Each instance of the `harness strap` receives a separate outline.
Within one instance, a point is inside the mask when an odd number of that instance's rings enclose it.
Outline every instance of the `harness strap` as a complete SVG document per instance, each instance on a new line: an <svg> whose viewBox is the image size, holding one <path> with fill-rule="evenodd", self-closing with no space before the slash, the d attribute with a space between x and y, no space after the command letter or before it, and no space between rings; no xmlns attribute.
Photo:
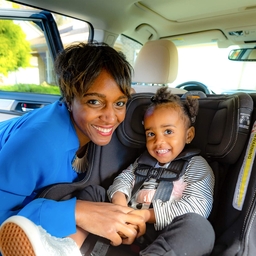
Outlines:
<svg viewBox="0 0 256 256"><path fill-rule="evenodd" d="M104 256L106 255L110 245L109 240L106 239L102 237L99 237L91 253L90 252L90 256Z"/></svg>
<svg viewBox="0 0 256 256"><path fill-rule="evenodd" d="M164 202L168 201L172 192L173 188L173 182L165 181L161 181L158 186L156 191L153 197L152 201L158 199L162 200Z"/></svg>
<svg viewBox="0 0 256 256"><path fill-rule="evenodd" d="M169 164L167 168L154 168L157 162L146 150L138 160L138 166L135 171L135 183L132 195L133 198L140 189L145 181L147 181L152 178L158 182L158 186L154 195L153 200L160 199L164 202L169 200L173 187L173 181L177 180L182 176L183 176L192 157L199 154L201 152L195 149L191 150L185 150L174 160Z"/></svg>

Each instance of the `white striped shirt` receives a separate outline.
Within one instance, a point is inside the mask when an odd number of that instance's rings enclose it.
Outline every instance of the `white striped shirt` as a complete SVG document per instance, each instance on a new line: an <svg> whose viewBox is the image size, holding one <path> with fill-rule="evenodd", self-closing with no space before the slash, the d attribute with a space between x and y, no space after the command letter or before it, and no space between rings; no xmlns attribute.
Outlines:
<svg viewBox="0 0 256 256"><path fill-rule="evenodd" d="M159 199L152 201L154 211L156 219L155 228L157 230L162 230L166 226L172 222L175 217L191 212L197 213L207 218L211 211L213 202L214 182L214 176L211 168L203 157L199 156L192 157L182 178L186 184L185 190L183 191L182 196L179 200L173 200L170 196L170 200L165 202ZM107 191L110 201L115 192L119 191L124 193L127 197L127 201L130 202L133 186L134 188L135 178L134 172L137 166L137 160L115 178L113 183Z"/></svg>

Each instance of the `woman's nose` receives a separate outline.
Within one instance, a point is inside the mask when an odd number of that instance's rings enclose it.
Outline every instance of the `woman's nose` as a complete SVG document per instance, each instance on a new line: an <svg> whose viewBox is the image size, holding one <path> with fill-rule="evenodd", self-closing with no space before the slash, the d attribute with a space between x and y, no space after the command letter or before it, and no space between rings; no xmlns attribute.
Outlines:
<svg viewBox="0 0 256 256"><path fill-rule="evenodd" d="M111 106L106 106L103 110L101 115L101 119L105 121L106 122L110 123L116 120L116 116L115 109Z"/></svg>

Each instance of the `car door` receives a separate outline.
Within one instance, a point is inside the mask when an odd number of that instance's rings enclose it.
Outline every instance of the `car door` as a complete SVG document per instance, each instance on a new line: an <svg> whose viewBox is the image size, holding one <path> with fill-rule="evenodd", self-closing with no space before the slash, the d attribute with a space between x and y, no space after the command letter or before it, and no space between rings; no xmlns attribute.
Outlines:
<svg viewBox="0 0 256 256"><path fill-rule="evenodd" d="M52 14L45 11L0 9L0 39L1 43L0 50L0 121L15 117L37 108L40 108L55 101L60 98L60 93L53 65L53 61L59 51L63 49L63 46L58 29Z"/></svg>

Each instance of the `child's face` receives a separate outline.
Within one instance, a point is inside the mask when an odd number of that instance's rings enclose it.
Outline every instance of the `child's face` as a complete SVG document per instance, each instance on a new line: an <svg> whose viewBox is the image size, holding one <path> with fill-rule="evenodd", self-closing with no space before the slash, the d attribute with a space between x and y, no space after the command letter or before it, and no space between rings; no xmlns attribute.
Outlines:
<svg viewBox="0 0 256 256"><path fill-rule="evenodd" d="M146 146L150 155L154 157L159 163L164 164L169 162L176 158L180 153L183 149L186 143L190 143L194 136L194 127L188 128L185 121L184 117L181 116L182 114L178 109L170 108L166 106L162 106L149 110L148 110L144 118L144 125L146 137Z"/></svg>

